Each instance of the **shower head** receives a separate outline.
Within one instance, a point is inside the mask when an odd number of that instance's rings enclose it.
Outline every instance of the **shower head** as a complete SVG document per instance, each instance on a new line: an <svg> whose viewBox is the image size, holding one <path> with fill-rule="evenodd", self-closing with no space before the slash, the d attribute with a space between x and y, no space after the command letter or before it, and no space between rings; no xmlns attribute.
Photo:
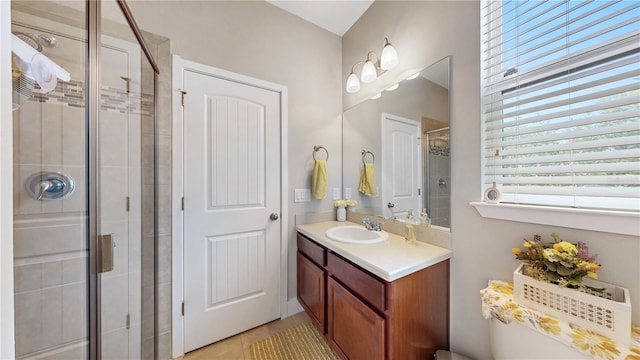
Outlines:
<svg viewBox="0 0 640 360"><path fill-rule="evenodd" d="M27 44L35 49L39 52L43 50L42 46L34 36L21 32L16 31L12 33L17 36L20 40L24 41Z"/></svg>

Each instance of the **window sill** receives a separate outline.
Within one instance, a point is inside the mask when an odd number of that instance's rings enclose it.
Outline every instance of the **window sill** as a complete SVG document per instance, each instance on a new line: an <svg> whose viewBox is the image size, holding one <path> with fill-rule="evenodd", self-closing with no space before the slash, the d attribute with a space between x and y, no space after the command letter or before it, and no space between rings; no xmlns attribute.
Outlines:
<svg viewBox="0 0 640 360"><path fill-rule="evenodd" d="M557 226L579 229L629 235L640 236L640 214L620 211L601 210L579 209L513 204L491 204L480 202L471 202L481 216L487 218Z"/></svg>

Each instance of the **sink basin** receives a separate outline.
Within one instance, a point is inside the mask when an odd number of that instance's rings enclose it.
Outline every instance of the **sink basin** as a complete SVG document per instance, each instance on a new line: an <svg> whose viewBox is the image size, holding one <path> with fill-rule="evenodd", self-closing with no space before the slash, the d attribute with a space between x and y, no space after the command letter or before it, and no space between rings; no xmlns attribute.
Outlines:
<svg viewBox="0 0 640 360"><path fill-rule="evenodd" d="M352 226L338 226L330 228L326 231L326 235L329 239L340 242L354 244L375 244L383 242L388 239L388 234L383 231L374 231L368 230L361 226L354 225Z"/></svg>

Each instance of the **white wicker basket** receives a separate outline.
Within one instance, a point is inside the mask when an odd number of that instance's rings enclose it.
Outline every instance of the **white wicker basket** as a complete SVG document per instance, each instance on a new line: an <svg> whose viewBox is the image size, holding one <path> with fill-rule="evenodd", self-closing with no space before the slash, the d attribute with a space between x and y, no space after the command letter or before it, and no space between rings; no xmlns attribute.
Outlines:
<svg viewBox="0 0 640 360"><path fill-rule="evenodd" d="M592 331L599 333L624 344L630 344L631 334L631 306L628 289L614 285L586 278L583 279L584 283L595 288L604 288L604 291L586 293L573 289L560 287L554 284L539 281L523 274L524 268L528 265L523 263L514 271L514 301L521 304Z"/></svg>

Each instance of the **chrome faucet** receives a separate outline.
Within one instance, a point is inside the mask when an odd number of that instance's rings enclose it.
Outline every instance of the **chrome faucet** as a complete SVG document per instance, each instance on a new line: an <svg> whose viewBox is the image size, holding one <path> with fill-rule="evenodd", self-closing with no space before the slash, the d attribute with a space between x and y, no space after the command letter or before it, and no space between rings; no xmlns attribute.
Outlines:
<svg viewBox="0 0 640 360"><path fill-rule="evenodd" d="M376 231L381 231L381 230L380 226L385 223L376 221L374 224L371 220L372 219L366 218L365 217L362 221L362 223L365 227L367 230Z"/></svg>

